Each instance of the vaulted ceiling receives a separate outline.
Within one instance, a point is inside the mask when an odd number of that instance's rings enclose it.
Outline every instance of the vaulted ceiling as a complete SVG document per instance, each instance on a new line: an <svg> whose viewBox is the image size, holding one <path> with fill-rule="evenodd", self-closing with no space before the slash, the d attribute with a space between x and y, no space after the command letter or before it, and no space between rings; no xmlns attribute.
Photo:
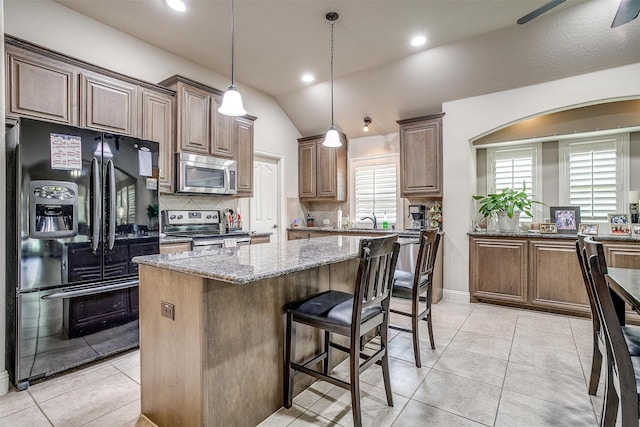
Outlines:
<svg viewBox="0 0 640 427"><path fill-rule="evenodd" d="M303 135L324 134L330 123L330 26L324 15L333 10L341 15L335 26L335 126L352 138L367 135L362 132L363 116L373 118L370 134L387 134L397 131L395 120L439 112L443 102L537 83L638 62L640 58L640 19L614 29L610 28L618 2L570 0L524 25L516 25L515 20L547 2L543 0L354 0L331 1L309 0L236 0L236 62L235 75L239 88L250 86L273 96ZM187 12L180 14L169 9L162 0L54 0L65 6L147 42L225 75L229 75L231 67L231 0L186 0ZM425 34L429 43L419 48L409 46L408 40L417 33ZM306 84L299 79L304 71L316 75L316 82Z"/></svg>

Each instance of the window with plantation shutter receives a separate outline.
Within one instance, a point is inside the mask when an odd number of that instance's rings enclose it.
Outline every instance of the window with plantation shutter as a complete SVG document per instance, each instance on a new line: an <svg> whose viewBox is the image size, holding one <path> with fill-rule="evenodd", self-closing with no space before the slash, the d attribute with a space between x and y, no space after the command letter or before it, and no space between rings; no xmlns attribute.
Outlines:
<svg viewBox="0 0 640 427"><path fill-rule="evenodd" d="M487 169L488 173L487 178L487 189L488 193L494 193L506 188L510 188L518 190L522 189L524 184L527 193L532 200L541 200L542 197L541 192L542 185L539 181L540 175L538 168L541 163L541 148L540 144L503 148L491 148L487 149ZM535 218L540 217L540 212L539 205L534 205L532 211ZM524 215L520 217L522 222L531 222L531 218Z"/></svg>
<svg viewBox="0 0 640 427"><path fill-rule="evenodd" d="M357 226L371 226L371 221L359 219L375 213L378 221L378 228L382 228L382 224L385 214L390 227L398 223L397 209L398 205L398 161L397 156L385 156L374 159L356 159L352 162L354 206L352 210Z"/></svg>
<svg viewBox="0 0 640 427"><path fill-rule="evenodd" d="M583 140L564 141L560 143L561 160L560 187L560 195L561 203L580 207L581 222L607 222L607 213L620 212L625 212L624 203L624 196L628 189L628 184L626 179L628 166L628 157L625 161L624 153L628 151L628 135L619 135Z"/></svg>

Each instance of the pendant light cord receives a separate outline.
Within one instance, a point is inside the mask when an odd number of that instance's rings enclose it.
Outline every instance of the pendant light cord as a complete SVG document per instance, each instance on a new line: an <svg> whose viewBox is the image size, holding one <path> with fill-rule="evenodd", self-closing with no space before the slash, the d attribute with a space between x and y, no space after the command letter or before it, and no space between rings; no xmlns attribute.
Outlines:
<svg viewBox="0 0 640 427"><path fill-rule="evenodd" d="M331 23L331 127L334 127L334 26L335 20L332 20Z"/></svg>
<svg viewBox="0 0 640 427"><path fill-rule="evenodd" d="M232 0L232 43L231 47L232 51L232 60L231 81L231 86L235 87L234 80L234 70L235 48L235 0Z"/></svg>

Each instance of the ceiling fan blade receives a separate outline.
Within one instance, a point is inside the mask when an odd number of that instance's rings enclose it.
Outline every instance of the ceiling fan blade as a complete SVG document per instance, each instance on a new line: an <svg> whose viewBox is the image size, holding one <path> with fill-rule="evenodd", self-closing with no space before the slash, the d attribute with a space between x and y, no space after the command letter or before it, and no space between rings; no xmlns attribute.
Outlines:
<svg viewBox="0 0 640 427"><path fill-rule="evenodd" d="M637 18L640 12L640 0L621 0L620 4L614 19L612 23L611 28L617 27L627 23Z"/></svg>
<svg viewBox="0 0 640 427"><path fill-rule="evenodd" d="M566 1L567 0L552 0L547 3L524 16L517 20L517 24L524 24L546 12L552 9Z"/></svg>

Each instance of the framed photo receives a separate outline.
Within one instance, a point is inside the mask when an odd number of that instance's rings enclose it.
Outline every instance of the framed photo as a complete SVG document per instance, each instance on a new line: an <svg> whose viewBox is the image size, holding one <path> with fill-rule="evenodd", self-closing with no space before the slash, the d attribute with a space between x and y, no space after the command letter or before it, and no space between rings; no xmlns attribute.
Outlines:
<svg viewBox="0 0 640 427"><path fill-rule="evenodd" d="M540 229L540 233L543 234L554 234L558 232L556 223L541 223L539 227Z"/></svg>
<svg viewBox="0 0 640 427"><path fill-rule="evenodd" d="M580 223L578 229L578 233L589 235L596 235L598 234L599 224L597 223Z"/></svg>
<svg viewBox="0 0 640 427"><path fill-rule="evenodd" d="M635 238L636 237L640 237L640 224L633 224L632 227L632 232Z"/></svg>
<svg viewBox="0 0 640 427"><path fill-rule="evenodd" d="M578 232L578 224L580 224L580 206L564 206L562 207L550 207L551 222L555 222L558 233L570 234L574 234Z"/></svg>
<svg viewBox="0 0 640 427"><path fill-rule="evenodd" d="M629 235L631 231L631 223L630 219L629 214L625 213L609 213L608 216L609 230L610 234L621 235Z"/></svg>

